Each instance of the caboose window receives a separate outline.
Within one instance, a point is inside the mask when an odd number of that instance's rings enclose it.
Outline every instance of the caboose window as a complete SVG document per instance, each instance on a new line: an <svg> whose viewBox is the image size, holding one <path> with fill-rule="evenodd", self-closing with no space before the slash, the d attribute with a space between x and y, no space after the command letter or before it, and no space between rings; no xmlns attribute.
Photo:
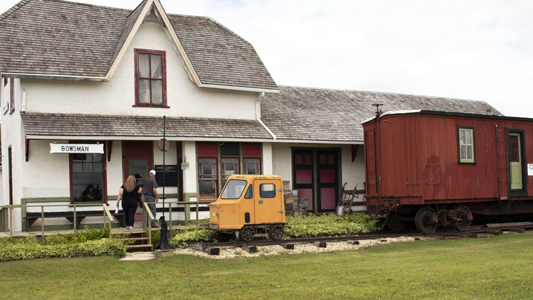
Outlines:
<svg viewBox="0 0 533 300"><path fill-rule="evenodd" d="M458 127L459 153L459 163L475 163L474 140L474 128L466 128Z"/></svg>

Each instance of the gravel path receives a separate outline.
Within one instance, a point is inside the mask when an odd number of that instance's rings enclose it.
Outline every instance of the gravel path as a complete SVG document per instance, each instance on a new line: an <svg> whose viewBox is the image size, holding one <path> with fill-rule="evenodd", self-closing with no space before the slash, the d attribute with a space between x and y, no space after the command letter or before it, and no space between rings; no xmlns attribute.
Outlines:
<svg viewBox="0 0 533 300"><path fill-rule="evenodd" d="M372 247L379 244L384 244L397 242L414 241L415 239L411 237L402 237L398 238L393 238L374 240L361 240L357 246L349 242L329 242L326 244L326 248L321 248L313 244L295 244L293 250L288 250L278 245L270 246L261 246L257 247L257 252L250 253L238 247L233 248L221 248L219 255L210 255L204 252L192 250L193 249L176 249L170 252L166 252L165 255L172 254L177 254L194 255L200 257L211 259L230 259L242 257L257 257L267 255L294 254L317 252L340 251L362 249Z"/></svg>

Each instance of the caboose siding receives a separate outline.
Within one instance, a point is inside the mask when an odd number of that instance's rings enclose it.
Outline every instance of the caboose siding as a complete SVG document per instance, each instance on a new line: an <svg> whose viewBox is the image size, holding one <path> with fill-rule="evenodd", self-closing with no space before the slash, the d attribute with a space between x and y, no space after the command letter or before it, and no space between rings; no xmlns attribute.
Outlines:
<svg viewBox="0 0 533 300"><path fill-rule="evenodd" d="M501 194L498 190L497 155L496 126L513 130L521 130L525 164L533 162L533 147L529 147L533 141L533 121L520 119L440 114L418 113L385 115L379 118L379 124L374 120L364 124L364 131L375 130L377 143L378 188L375 194L372 189L367 191L367 197L370 205L381 198L397 198L404 204L413 204L417 201L421 204L435 201L444 203L487 201L498 200ZM474 143L475 163L459 163L458 127L474 128ZM533 176L524 176L524 188L527 192L527 197L533 197Z"/></svg>

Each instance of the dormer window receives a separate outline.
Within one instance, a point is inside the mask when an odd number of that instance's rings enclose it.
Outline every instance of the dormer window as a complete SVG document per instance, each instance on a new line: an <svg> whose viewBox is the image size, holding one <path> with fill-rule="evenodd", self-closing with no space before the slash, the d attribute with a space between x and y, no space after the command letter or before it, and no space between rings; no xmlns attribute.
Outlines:
<svg viewBox="0 0 533 300"><path fill-rule="evenodd" d="M167 107L166 92L166 53L163 51L135 49L135 69L136 67L135 79L136 97L135 106Z"/></svg>

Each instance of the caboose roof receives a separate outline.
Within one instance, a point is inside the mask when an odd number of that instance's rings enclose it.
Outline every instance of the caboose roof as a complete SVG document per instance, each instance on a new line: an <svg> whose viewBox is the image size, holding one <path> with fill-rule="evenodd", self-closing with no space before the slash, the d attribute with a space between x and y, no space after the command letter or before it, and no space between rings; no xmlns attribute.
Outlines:
<svg viewBox="0 0 533 300"><path fill-rule="evenodd" d="M487 114L471 113L457 112L445 111L423 110L406 110L404 111L394 111L388 112L381 114L381 117L384 117L392 115L418 114L423 115L432 115L449 116L469 118L478 118L498 120L507 120L529 122L533 122L533 118L517 117L498 115ZM362 122L361 124L365 124L369 122L373 121L377 118L373 117Z"/></svg>

